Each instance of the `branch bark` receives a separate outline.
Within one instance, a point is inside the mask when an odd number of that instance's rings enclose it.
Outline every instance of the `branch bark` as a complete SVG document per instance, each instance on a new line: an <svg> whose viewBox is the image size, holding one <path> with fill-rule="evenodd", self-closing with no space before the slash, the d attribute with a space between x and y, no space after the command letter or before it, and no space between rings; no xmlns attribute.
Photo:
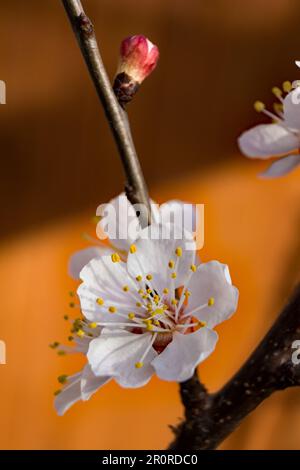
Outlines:
<svg viewBox="0 0 300 470"><path fill-rule="evenodd" d="M170 446L171 450L187 449L193 450L216 449L223 440L234 431L243 419L268 397L274 392L300 385L300 365L293 364L292 359L293 350L292 345L295 340L300 340L300 284L295 290L292 298L256 349L237 373L228 382L221 390L214 394L209 394L198 380L197 375L188 381L180 384L181 397L185 408L185 421L174 430L176 437L174 441Z"/></svg>
<svg viewBox="0 0 300 470"><path fill-rule="evenodd" d="M133 204L140 204L144 210L139 210L139 217L142 228L146 226L150 223L151 213L148 192L131 134L128 118L126 113L119 104L111 85L100 54L92 22L85 13L80 0L62 0L65 9L72 26L91 77L111 128L120 155L127 181L125 189L129 201Z"/></svg>

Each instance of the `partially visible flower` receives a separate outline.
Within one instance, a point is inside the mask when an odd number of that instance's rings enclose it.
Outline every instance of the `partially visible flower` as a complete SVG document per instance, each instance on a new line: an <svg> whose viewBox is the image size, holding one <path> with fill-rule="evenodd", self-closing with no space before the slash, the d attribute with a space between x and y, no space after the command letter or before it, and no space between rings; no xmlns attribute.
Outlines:
<svg viewBox="0 0 300 470"><path fill-rule="evenodd" d="M268 178L278 177L287 174L295 168L300 165L300 157L299 153L300 141L300 92L299 83L295 81L295 89L290 82L284 82L283 89L287 94L283 99L283 93L280 88L274 87L272 91L280 102L274 104L274 109L275 113L268 111L263 103L258 100L255 104L255 108L258 112L262 112L273 120L273 123L267 124L260 124L245 132L239 137L238 142L240 149L247 157L265 159L272 157L278 158L261 176Z"/></svg>
<svg viewBox="0 0 300 470"><path fill-rule="evenodd" d="M123 40L121 44L120 53L120 60L113 87L119 102L122 106L126 105L131 100L141 84L144 80L155 68L157 64L159 56L159 50L152 42L143 35L134 35Z"/></svg>
<svg viewBox="0 0 300 470"><path fill-rule="evenodd" d="M69 264L69 273L74 279L78 279L81 270L91 259L111 254L116 251L124 259L126 259L127 253L131 244L135 241L142 229L133 207L129 202L124 192L114 198L102 207L100 216L103 217L106 211L106 207L110 207L114 210L116 217L115 226L116 224L116 237L113 237L106 226L104 219L100 219L99 226L103 232L109 236L109 245L105 244L98 240L96 245L76 252L71 256ZM151 199L151 206L152 218L155 223L162 222L171 215L174 221L178 220L185 230L192 231L191 222L195 221L197 216L194 205L185 203L178 200L170 200L158 207ZM137 235L132 237L126 230L130 225L134 228L133 232ZM123 232L123 224L125 228L126 237L121 238L117 235Z"/></svg>
<svg viewBox="0 0 300 470"><path fill-rule="evenodd" d="M172 225L172 238L168 240L160 238L163 226L157 224L151 228L151 239L147 238L149 227L143 230L139 239L130 247L126 264L122 261L117 253L92 260L81 271L80 276L83 282L77 289L84 319L75 334L80 337L80 345L88 360L88 364L82 374L73 376L70 382L56 398L56 406L60 414L79 398L85 399L98 388L112 378L121 386L132 388L140 387L146 384L154 373L163 380L180 382L187 380L193 375L195 368L213 352L218 338L217 334L213 329L216 325L230 317L236 310L238 299L238 292L231 282L228 267L216 261L195 265L195 250L185 250L185 240L191 241L191 235L187 233L184 241L177 238L178 228ZM83 348L82 341L86 342Z"/></svg>

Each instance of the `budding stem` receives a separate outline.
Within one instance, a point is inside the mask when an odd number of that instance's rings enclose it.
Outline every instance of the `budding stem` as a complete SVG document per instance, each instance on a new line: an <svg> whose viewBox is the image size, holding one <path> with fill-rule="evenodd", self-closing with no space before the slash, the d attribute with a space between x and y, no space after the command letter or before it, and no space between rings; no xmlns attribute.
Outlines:
<svg viewBox="0 0 300 470"><path fill-rule="evenodd" d="M126 113L119 104L111 85L102 60L98 46L92 23L85 13L80 0L62 0L65 9L72 26L91 77L111 128L120 155L127 181L125 190L128 199L131 204L142 204L147 210L138 213L141 226L145 227L150 223L151 213L149 198L147 188L131 134L128 118Z"/></svg>

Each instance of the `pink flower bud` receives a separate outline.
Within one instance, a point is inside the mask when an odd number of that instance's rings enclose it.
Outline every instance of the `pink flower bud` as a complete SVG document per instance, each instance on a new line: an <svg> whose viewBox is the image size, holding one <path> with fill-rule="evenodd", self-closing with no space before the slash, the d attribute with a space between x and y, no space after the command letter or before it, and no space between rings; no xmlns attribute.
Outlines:
<svg viewBox="0 0 300 470"><path fill-rule="evenodd" d="M159 49L143 35L136 35L124 39L121 44L120 54L121 56L114 84L114 90L121 105L123 106L130 101L143 81L155 68L157 64L159 56Z"/></svg>
<svg viewBox="0 0 300 470"><path fill-rule="evenodd" d="M118 70L118 74L124 72L140 84L156 67L159 56L158 48L143 35L136 35L127 38L122 41L120 52L121 54L121 59Z"/></svg>

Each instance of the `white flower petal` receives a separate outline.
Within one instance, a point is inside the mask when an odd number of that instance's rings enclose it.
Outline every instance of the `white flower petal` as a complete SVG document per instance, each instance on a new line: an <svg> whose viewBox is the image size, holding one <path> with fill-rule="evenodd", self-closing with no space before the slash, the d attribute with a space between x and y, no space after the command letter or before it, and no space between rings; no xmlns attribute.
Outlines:
<svg viewBox="0 0 300 470"><path fill-rule="evenodd" d="M208 327L212 328L216 325L227 319L236 311L238 300L238 289L232 285L231 282L228 266L215 261L206 263L202 263L192 277L189 284L188 289L191 293L188 302L186 313L190 312L197 308L207 303L210 298L214 300L214 305L203 307L192 315L203 321L205 321Z"/></svg>
<svg viewBox="0 0 300 470"><path fill-rule="evenodd" d="M152 223L160 223L160 206L151 199L150 198L151 211L151 215Z"/></svg>
<svg viewBox="0 0 300 470"><path fill-rule="evenodd" d="M91 259L100 257L103 255L109 255L113 251L105 245L97 247L89 247L85 249L76 252L70 257L68 271L71 277L75 279L79 279L79 274L82 269Z"/></svg>
<svg viewBox="0 0 300 470"><path fill-rule="evenodd" d="M298 148L299 146L299 139L295 134L278 124L261 124L245 132L239 137L238 142L241 152L247 156L253 158L257 158L266 159L272 156L278 156L286 154Z"/></svg>
<svg viewBox="0 0 300 470"><path fill-rule="evenodd" d="M96 391L110 380L110 376L104 376L98 377L94 375L89 364L87 364L84 368L83 370L81 382L81 399L85 401L89 399Z"/></svg>
<svg viewBox="0 0 300 470"><path fill-rule="evenodd" d="M95 375L100 376L108 375L113 377L121 386L134 388L145 385L150 379L154 371L150 363L155 358L157 354L152 347L143 361L144 366L136 369L135 364L139 361L149 345L152 337L151 333L135 334L125 330L104 328L99 338L95 339L91 342L87 356L92 369Z"/></svg>
<svg viewBox="0 0 300 470"><path fill-rule="evenodd" d="M121 262L112 262L111 256L104 256L92 260L81 270L80 277L83 281L77 291L80 301L82 310L87 319L91 321L121 321L117 314L110 314L108 308L111 306L115 307L128 313L134 309L136 302L131 292L136 288L134 281L130 279L127 272L125 263ZM97 302L97 298L104 299L104 304L100 306ZM122 291L124 286L128 286L130 290L127 292Z"/></svg>
<svg viewBox="0 0 300 470"><path fill-rule="evenodd" d="M196 229L197 216L196 205L188 203L178 200L170 200L160 206L159 211L160 223L173 223L182 227L189 232L193 233Z"/></svg>
<svg viewBox="0 0 300 470"><path fill-rule="evenodd" d="M135 243L137 250L134 254L129 253L127 263L128 272L135 278L140 275L145 279L146 275L151 274L153 279L150 284L159 292L164 288L169 288L173 281L175 287L183 286L190 272L190 266L195 262L195 243L188 231L182 234L182 228L169 224L167 225L153 224L141 232L140 238ZM169 239L162 239L162 231L170 229ZM175 251L177 247L182 247L182 256L177 257ZM175 261L174 269L168 266L169 261ZM187 242L194 249L187 250L185 247ZM177 277L173 280L171 276L174 271Z"/></svg>
<svg viewBox="0 0 300 470"><path fill-rule="evenodd" d="M300 163L300 155L290 155L288 156L280 159L271 164L267 170L259 175L263 178L273 178L282 176L287 174L297 167Z"/></svg>
<svg viewBox="0 0 300 470"><path fill-rule="evenodd" d="M124 192L114 198L107 204L102 205L96 214L105 218L99 222L102 230L109 236L111 245L122 251L128 251L131 245L138 237L141 230L138 218L133 207L129 202ZM152 215L152 219L153 223L160 223L164 220L169 221L169 215L171 212L171 220L178 221L178 225L182 226L181 220L183 217L184 227L187 231L192 231L196 221L196 216L195 205L184 203L178 200L172 200L165 203L159 207L153 200L150 200ZM109 219L114 215L113 220ZM110 220L109 224L106 223Z"/></svg>
<svg viewBox="0 0 300 470"><path fill-rule="evenodd" d="M191 334L183 334L175 332L172 341L161 354L158 355L152 362L152 364L158 377L164 380L171 381L182 382L191 378L197 365L206 359L214 350L218 337L217 333L214 331L204 327Z"/></svg>
<svg viewBox="0 0 300 470"><path fill-rule="evenodd" d="M299 131L300 129L300 88L297 87L285 96L283 104L283 111L285 124L289 127ZM299 146L299 136L298 139L298 144L296 148L300 147Z"/></svg>
<svg viewBox="0 0 300 470"><path fill-rule="evenodd" d="M71 406L81 399L81 381L82 373L80 372L69 377L66 386L62 390L56 397L54 403L55 408L58 414L58 415L62 416Z"/></svg>
<svg viewBox="0 0 300 470"><path fill-rule="evenodd" d="M99 223L102 229L108 236L112 245L120 250L127 251L140 231L140 225L133 206L130 204L124 192L112 200L108 204L102 205L101 210L96 214L104 218Z"/></svg>

